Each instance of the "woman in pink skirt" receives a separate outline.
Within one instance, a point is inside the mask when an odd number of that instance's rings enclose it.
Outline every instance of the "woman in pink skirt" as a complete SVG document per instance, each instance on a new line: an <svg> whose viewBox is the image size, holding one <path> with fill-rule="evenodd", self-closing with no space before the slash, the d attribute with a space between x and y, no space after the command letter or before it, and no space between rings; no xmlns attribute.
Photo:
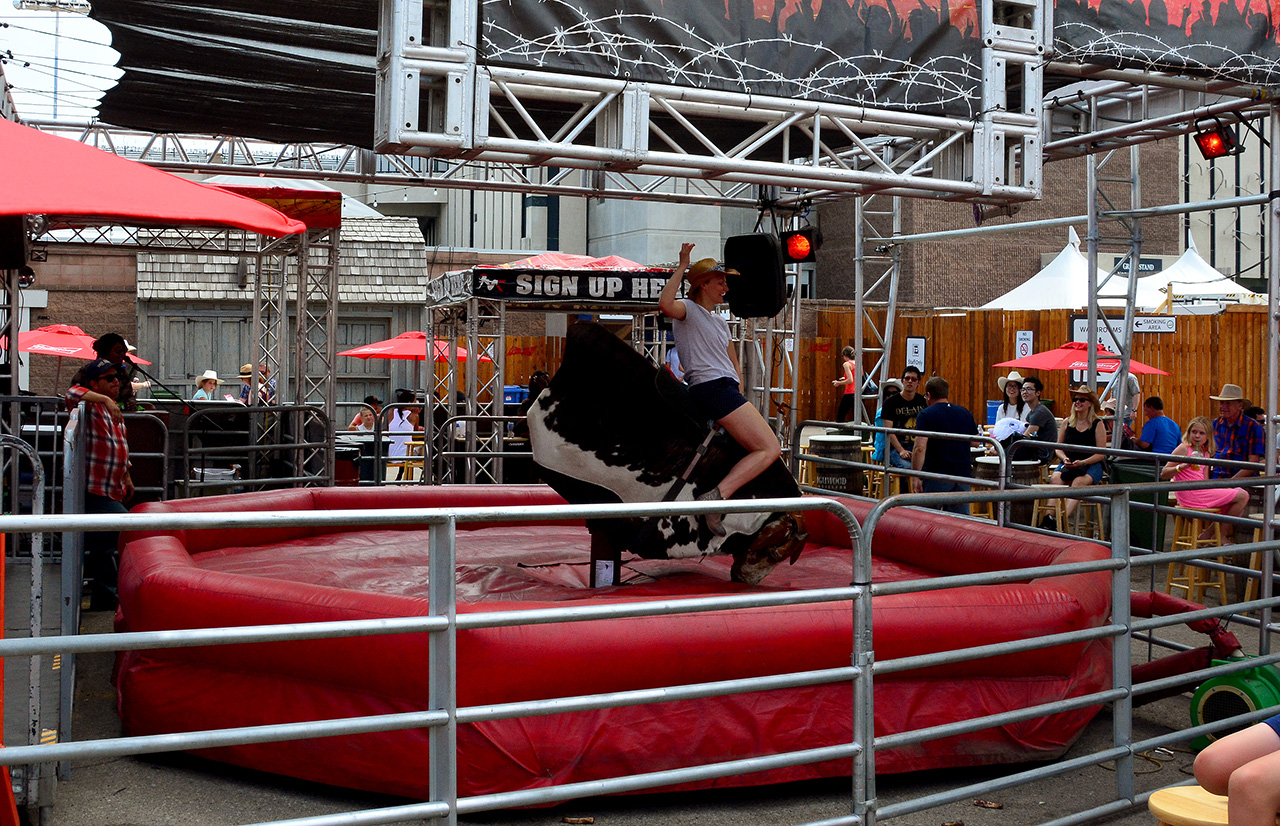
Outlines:
<svg viewBox="0 0 1280 826"><path fill-rule="evenodd" d="M1248 502L1249 492L1242 488L1229 487L1198 490L1183 490L1173 494L1179 506L1215 510L1226 515L1238 517L1243 515ZM1212 426L1206 417L1195 417L1188 424L1181 444L1173 451L1173 455L1194 458L1212 458L1216 452ZM1205 465L1172 461L1165 465L1161 475L1163 479L1178 481L1201 481L1207 479L1209 467ZM1223 523L1222 528L1222 541L1225 545L1234 541L1234 525ZM1212 527L1201 534L1201 539L1207 539L1212 533Z"/></svg>

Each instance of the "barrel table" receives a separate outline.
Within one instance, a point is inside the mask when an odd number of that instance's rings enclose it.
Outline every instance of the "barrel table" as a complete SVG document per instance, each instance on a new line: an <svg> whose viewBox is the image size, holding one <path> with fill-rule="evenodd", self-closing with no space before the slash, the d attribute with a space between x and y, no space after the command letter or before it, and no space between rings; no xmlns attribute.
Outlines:
<svg viewBox="0 0 1280 826"><path fill-rule="evenodd" d="M850 495L862 495L863 473L859 467L841 466L815 463L816 487ZM862 440L856 436L827 434L810 436L808 452L813 455L829 459L856 462L860 461Z"/></svg>

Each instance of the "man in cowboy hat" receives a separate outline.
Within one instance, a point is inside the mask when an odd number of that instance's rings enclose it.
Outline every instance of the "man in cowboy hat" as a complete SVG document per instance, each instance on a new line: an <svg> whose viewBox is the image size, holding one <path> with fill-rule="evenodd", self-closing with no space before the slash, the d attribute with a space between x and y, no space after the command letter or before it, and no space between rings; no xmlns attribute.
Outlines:
<svg viewBox="0 0 1280 826"><path fill-rule="evenodd" d="M1219 417L1213 421L1216 449L1215 458L1238 461L1260 462L1265 449L1265 433L1257 421L1241 414L1247 403L1240 386L1233 384L1224 384L1220 393L1209 397L1219 403ZM1233 470L1229 468L1213 467L1210 471L1210 478L1246 477L1256 475L1254 470L1248 469Z"/></svg>

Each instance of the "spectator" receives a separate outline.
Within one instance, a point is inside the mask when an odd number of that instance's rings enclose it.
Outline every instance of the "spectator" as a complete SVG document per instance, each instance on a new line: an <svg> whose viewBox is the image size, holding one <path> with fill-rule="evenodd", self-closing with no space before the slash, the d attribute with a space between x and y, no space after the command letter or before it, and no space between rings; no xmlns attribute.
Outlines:
<svg viewBox="0 0 1280 826"><path fill-rule="evenodd" d="M392 410L386 431L393 434L388 451L388 457L394 458L407 456L408 446L413 431L421 430L419 409L415 407L398 407ZM396 391L396 405L413 405L416 401L416 394L411 390L402 388Z"/></svg>
<svg viewBox="0 0 1280 826"><path fill-rule="evenodd" d="M1070 391L1072 402L1072 411L1061 424L1057 441L1083 448L1105 448L1107 444L1105 425L1100 417L1101 409L1096 393L1086 386L1082 385ZM1058 448L1056 452L1061 461L1051 477L1051 484L1069 486L1076 488L1091 485L1102 481L1104 454L1080 449ZM1064 514L1068 522L1079 504L1079 499L1066 498Z"/></svg>
<svg viewBox="0 0 1280 826"><path fill-rule="evenodd" d="M197 378L197 389L193 396L193 400L213 400L218 386L221 382L215 370L207 370Z"/></svg>
<svg viewBox="0 0 1280 826"><path fill-rule="evenodd" d="M1273 826L1280 803L1280 715L1275 715L1244 729L1215 740L1196 756L1194 763L1194 777L1207 792L1228 797L1227 810L1228 823L1234 826Z"/></svg>
<svg viewBox="0 0 1280 826"><path fill-rule="evenodd" d="M1224 384L1219 395L1209 397L1219 403L1219 417L1213 421L1213 434L1216 445L1215 458L1238 461L1260 462L1265 448L1265 432L1256 420L1242 416L1245 405L1241 387L1234 384ZM1217 479L1233 477L1248 477L1256 474L1252 469L1235 469L1215 467L1210 470L1210 478Z"/></svg>
<svg viewBox="0 0 1280 826"><path fill-rule="evenodd" d="M1024 436L1024 440L1052 443L1058 438L1057 420L1047 406L1040 402L1043 391L1043 383L1037 376L1023 378L1021 393L1027 408L1025 419L1027 426ZM1042 463L1049 462L1052 451L1049 447L1035 448L1034 457ZM1032 452L1025 448L1019 450L1016 444L1011 459L1028 459Z"/></svg>
<svg viewBox="0 0 1280 826"><path fill-rule="evenodd" d="M898 395L884 400L883 418L887 425L898 429L916 429L916 417L926 408L926 400L917 392L921 376L920 370L913 366L907 366L902 373L902 390ZM887 438L890 447L889 456L891 467L910 468L913 440L911 436L890 433Z"/></svg>
<svg viewBox="0 0 1280 826"><path fill-rule="evenodd" d="M258 405L271 406L275 404L275 381L269 378L269 369L261 366L258 371ZM253 367L252 363L246 363L239 369L239 377L242 383L238 399L244 404L248 406L250 399L253 375Z"/></svg>
<svg viewBox="0 0 1280 826"><path fill-rule="evenodd" d="M531 375L528 386L528 394L525 400L520 404L519 413L523 418L515 422L513 428L513 435L520 438L529 438L529 430L527 416L530 409L540 395L549 386L550 376L546 371L538 370Z"/></svg>
<svg viewBox="0 0 1280 826"><path fill-rule="evenodd" d="M348 426L348 430L355 430L372 431L377 417L382 414L383 404L374 394L364 398L362 406Z"/></svg>
<svg viewBox="0 0 1280 826"><path fill-rule="evenodd" d="M856 379L855 359L856 351L852 346L845 346L842 351L842 377L832 381L833 386L842 387L843 390L837 411L835 421L841 423L848 421L850 414L854 413L857 405L860 401L859 389Z"/></svg>
<svg viewBox="0 0 1280 826"><path fill-rule="evenodd" d="M875 426L884 427L883 409L889 399L897 396L902 391L902 382L898 379L887 379L881 389L881 398L876 410L874 422ZM873 442L874 449L873 458L875 462L883 464L886 439L886 434L882 432L876 432Z"/></svg>
<svg viewBox="0 0 1280 826"><path fill-rule="evenodd" d="M1214 510L1236 517L1242 516L1248 503L1249 493L1243 488L1210 488L1212 489L1176 491L1173 496L1179 506ZM1180 444L1172 451L1175 456L1195 458L1206 458L1215 452L1211 424L1206 417L1195 417L1190 422ZM1200 464L1170 461L1161 472L1161 478L1177 481L1200 481L1208 478L1208 467ZM1223 544L1231 544L1234 540L1234 524L1220 523L1222 530ZM1199 539L1207 539L1214 533L1212 524L1202 532Z"/></svg>
<svg viewBox="0 0 1280 826"><path fill-rule="evenodd" d="M1003 401L997 410L996 419L1012 418L1022 421L1026 421L1026 415L1029 411L1027 404L1020 394L1024 378L1015 370L996 380L1002 396Z"/></svg>
<svg viewBox="0 0 1280 826"><path fill-rule="evenodd" d="M1253 419L1265 428L1266 424L1266 414L1264 408L1255 405L1246 407L1243 411L1243 415Z"/></svg>
<svg viewBox="0 0 1280 826"><path fill-rule="evenodd" d="M128 345L119 333L107 333L95 340L92 346L99 359L105 359L115 365L120 378L120 385L117 395L114 399L120 410L130 412L140 410L133 386L133 377L137 367L128 356ZM84 366L71 377L70 386L87 386Z"/></svg>
<svg viewBox="0 0 1280 826"><path fill-rule="evenodd" d="M916 418L916 429L970 436L977 435L978 429L971 412L962 406L948 402L949 384L945 379L936 376L929 379L925 388L926 407ZM911 456L913 469L951 476L973 477L969 440L933 438L918 435L914 440ZM955 481L943 479L922 478L913 476L911 480L912 493L970 491L970 485ZM964 515L969 513L968 503L954 503L942 506L942 510Z"/></svg>
<svg viewBox="0 0 1280 826"><path fill-rule="evenodd" d="M1182 439L1178 424L1164 413L1164 405L1161 397L1153 396L1146 399L1143 404L1143 411L1146 421L1139 436L1135 438L1134 442L1138 449L1152 451L1159 454L1171 454Z"/></svg>
<svg viewBox="0 0 1280 826"><path fill-rule="evenodd" d="M85 445L85 512L89 514L128 513L124 503L133 493L133 484L129 472L127 432L117 400L121 379L117 363L100 357L81 369L86 384L72 385L65 397L69 410L83 402ZM89 611L111 610L115 607L118 575L117 532L86 532L84 536L85 575L91 580Z"/></svg>
<svg viewBox="0 0 1280 826"><path fill-rule="evenodd" d="M684 370L681 364L679 353L677 347L672 343L668 348L666 353L665 360L666 367L677 380L684 381Z"/></svg>

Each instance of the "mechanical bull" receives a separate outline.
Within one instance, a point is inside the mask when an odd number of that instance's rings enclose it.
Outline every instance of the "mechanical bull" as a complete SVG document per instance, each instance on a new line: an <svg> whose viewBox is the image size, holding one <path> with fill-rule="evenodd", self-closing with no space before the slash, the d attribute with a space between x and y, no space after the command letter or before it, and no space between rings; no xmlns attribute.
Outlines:
<svg viewBox="0 0 1280 826"><path fill-rule="evenodd" d="M678 482L708 434L707 423L696 421L685 385L651 363L601 326L577 323L569 331L562 366L530 408L528 418L533 456L549 485L571 503L689 501L716 485L746 452L723 431L714 437L683 487ZM604 536L613 548L648 558L683 558L714 554L733 555L732 580L749 584L759 583L782 559L796 560L806 537L799 515L742 513L724 515L725 537L715 536L701 519L691 516L598 520L588 523L594 537ZM780 459L736 493L734 499L799 497L798 484Z"/></svg>

